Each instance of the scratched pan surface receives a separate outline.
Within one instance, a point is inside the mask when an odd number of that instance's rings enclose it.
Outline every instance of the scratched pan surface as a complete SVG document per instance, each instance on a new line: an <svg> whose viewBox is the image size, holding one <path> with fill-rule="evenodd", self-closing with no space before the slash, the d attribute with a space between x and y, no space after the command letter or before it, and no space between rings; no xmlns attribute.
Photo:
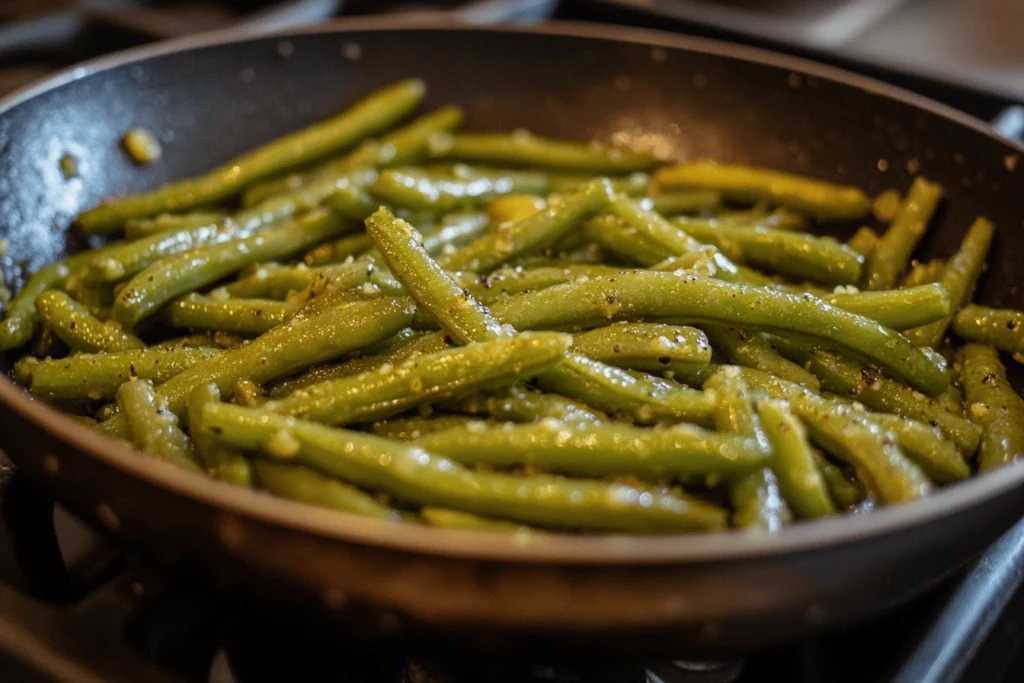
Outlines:
<svg viewBox="0 0 1024 683"><path fill-rule="evenodd" d="M553 136L626 142L681 158L705 157L760 164L856 184L871 192L908 185L914 170L947 186L949 197L923 252L948 256L973 217L984 213L999 226L998 244L978 296L988 304L1022 306L1024 293L1017 290L1024 253L1024 169L1015 169L1021 150L997 139L979 124L897 90L804 62L738 47L634 30L558 25L531 30L422 27L376 21L339 24L276 37L221 36L126 53L68 73L0 104L0 236L9 239L4 269L15 278L81 244L64 232L74 214L107 194L124 193L203 171L255 145L337 111L374 88L411 75L425 78L430 87L426 107L455 102L466 108L468 128L497 130L524 127ZM1024 512L1024 468L1011 468L949 488L925 500L865 515L797 525L770 539L729 534L645 538L543 537L529 541L472 532L397 527L243 491L149 460L81 428L0 379L0 446L60 500L98 524L210 580L213 585L324 627L356 626L362 633L457 638L461 644L635 647L693 653L756 647L877 614L935 583L969 560ZM140 170L130 165L116 144L123 131L142 125L165 141L162 161ZM77 157L80 177L64 180L57 162L65 152Z"/></svg>

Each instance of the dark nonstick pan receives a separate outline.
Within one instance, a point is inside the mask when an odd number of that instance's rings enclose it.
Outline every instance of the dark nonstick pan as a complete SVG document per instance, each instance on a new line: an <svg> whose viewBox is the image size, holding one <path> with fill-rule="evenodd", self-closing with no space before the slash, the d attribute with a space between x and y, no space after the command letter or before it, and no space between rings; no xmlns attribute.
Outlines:
<svg viewBox="0 0 1024 683"><path fill-rule="evenodd" d="M1017 168L1022 149L997 138L985 127L955 112L881 84L802 61L724 44L630 30L559 24L536 29L438 27L374 21L346 23L272 37L221 36L168 44L103 59L45 82L0 104L0 237L8 239L8 272L28 272L80 243L64 231L75 213L107 194L124 193L202 171L252 146L336 111L370 90L411 75L429 82L428 106L457 102L466 108L469 128L499 130L525 126L539 133L579 139L627 140L682 158L704 157L754 163L856 184L871 192L908 186L914 171L946 186L949 198L924 250L930 255L949 255L974 216L984 213L999 227L998 244L978 297L988 304L1024 307L1018 284L1024 257L1024 168ZM297 504L227 486L147 459L77 425L0 379L0 445L24 470L76 512L225 588L286 609L309 623L355 622L364 633L453 635L466 645L573 644L699 652L757 647L882 612L934 584L967 562L1024 513L1024 468L1007 468L940 491L924 500L867 514L795 525L770 538L735 533L664 537L538 537L527 542L499 535L397 526ZM164 139L164 159L143 169L132 167L116 144L122 132L141 125ZM80 178L65 180L57 162L68 151L79 159Z"/></svg>

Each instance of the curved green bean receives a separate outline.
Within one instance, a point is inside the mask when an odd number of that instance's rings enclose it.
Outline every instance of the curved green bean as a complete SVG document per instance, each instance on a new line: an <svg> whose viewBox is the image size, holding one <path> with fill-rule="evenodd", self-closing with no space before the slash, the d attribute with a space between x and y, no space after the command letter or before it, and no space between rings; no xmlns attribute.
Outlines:
<svg viewBox="0 0 1024 683"><path fill-rule="evenodd" d="M39 322L39 317L35 303L36 298L45 291L59 287L71 272L65 263L61 262L43 266L32 275L14 296L6 308L5 317L0 325L0 351L7 351L25 346L31 341Z"/></svg>
<svg viewBox="0 0 1024 683"><path fill-rule="evenodd" d="M395 510L379 502L377 498L357 488L318 473L306 467L277 462L265 459L255 459L251 464L256 485L276 496L359 515L400 522L401 516Z"/></svg>
<svg viewBox="0 0 1024 683"><path fill-rule="evenodd" d="M220 403L221 399L219 390L215 384L207 384L196 387L188 397L187 414L193 446L205 472L213 478L244 487L251 487L253 483L253 467L249 460L240 453L212 439L203 432L203 408L209 403Z"/></svg>
<svg viewBox="0 0 1024 683"><path fill-rule="evenodd" d="M642 234L637 228L614 216L607 214L603 214L590 219L584 223L581 233L585 239L596 244L620 258L624 262L647 267L653 266L677 255L674 251Z"/></svg>
<svg viewBox="0 0 1024 683"><path fill-rule="evenodd" d="M879 240L867 261L866 282L869 290L889 289L896 285L899 277L906 267L915 248L927 229L928 224L942 198L943 190L940 186L921 177L916 177L906 198L886 231Z"/></svg>
<svg viewBox="0 0 1024 683"><path fill-rule="evenodd" d="M745 473L765 464L769 455L754 438L739 435L715 433L692 425L679 425L663 429L652 429L613 424L583 426L547 419L534 424L488 426L484 423L474 423L420 436L415 442L429 452L447 457L464 465L481 465L499 468L523 465L533 470L585 477L634 476L644 480L657 481L668 478L712 475L727 476Z"/></svg>
<svg viewBox="0 0 1024 683"><path fill-rule="evenodd" d="M815 460L813 450L809 444L805 430L786 402L774 400L763 400L758 402L758 413L761 425L772 451L772 469L778 481L778 486L782 496L797 517L809 519L835 514L836 510Z"/></svg>
<svg viewBox="0 0 1024 683"><path fill-rule="evenodd" d="M895 330L907 330L939 320L954 310L949 294L941 283L919 285L903 289L849 292L840 290L820 296L827 303L852 313L870 318L883 325Z"/></svg>
<svg viewBox="0 0 1024 683"><path fill-rule="evenodd" d="M117 323L110 321L102 321L93 316L86 307L74 300L64 292L51 290L41 293L36 299L37 312L44 325L54 333L72 349L77 351L96 352L107 351L111 352L145 348L143 341L125 331Z"/></svg>
<svg viewBox="0 0 1024 683"><path fill-rule="evenodd" d="M648 170L658 163L656 159L648 155L617 147L602 147L540 137L524 130L517 130L510 133L471 133L439 134L431 138L429 148L430 155L436 158L455 159L493 164L510 164L579 172L617 174Z"/></svg>
<svg viewBox="0 0 1024 683"><path fill-rule="evenodd" d="M420 510L420 515L427 524L434 527L503 533L530 534L543 532L524 525L484 517L450 509L430 507L425 507Z"/></svg>
<svg viewBox="0 0 1024 683"><path fill-rule="evenodd" d="M456 166L451 177L440 177L426 173L418 169L398 168L381 172L376 182L368 188L373 196L392 206L418 210L445 213L482 204L497 196L516 193L545 194L550 190L550 184L545 174L522 171L491 172L464 166Z"/></svg>
<svg viewBox="0 0 1024 683"><path fill-rule="evenodd" d="M420 416L393 418L373 423L370 427L370 433L382 437L397 441L410 442L432 433L450 430L454 428L465 427L470 424L486 424L494 427L502 423L492 420L485 421L474 417L463 415L431 415L426 417Z"/></svg>
<svg viewBox="0 0 1024 683"><path fill-rule="evenodd" d="M583 403L566 398L557 394L542 392L521 386L513 386L503 392L493 395L479 395L446 404L454 410L475 415L483 415L495 420L517 422L534 422L545 419L554 419L564 422L572 422L594 424L603 422L606 418Z"/></svg>
<svg viewBox="0 0 1024 683"><path fill-rule="evenodd" d="M681 190L663 191L651 194L648 198L650 202L650 209L664 216L694 213L720 208L722 198L721 193L715 190L694 189L692 190Z"/></svg>
<svg viewBox="0 0 1024 683"><path fill-rule="evenodd" d="M788 360L775 351L771 344L755 331L716 325L704 325L703 327L713 347L720 352L733 364L763 370L783 379L817 390L821 387L817 377L799 365Z"/></svg>
<svg viewBox="0 0 1024 683"><path fill-rule="evenodd" d="M86 233L105 234L116 231L126 220L151 216L164 212L178 212L219 201L237 193L248 184L308 163L350 145L366 136L387 128L410 112L422 99L426 88L422 81L411 78L373 93L335 117L285 136L234 159L204 175L171 183L151 192L110 199L78 216L77 223Z"/></svg>
<svg viewBox="0 0 1024 683"><path fill-rule="evenodd" d="M1017 461L1024 456L1024 402L1011 387L1007 379L1005 370L996 351L988 347L977 344L967 344L958 351L961 380L968 406L967 414L983 426L983 431L978 452L979 470L986 471Z"/></svg>
<svg viewBox="0 0 1024 683"><path fill-rule="evenodd" d="M200 211L187 213L162 213L152 218L136 219L130 219L125 222L125 237L129 240L134 240L173 230L177 231L186 230L219 223L226 218L225 214L208 211Z"/></svg>
<svg viewBox="0 0 1024 683"><path fill-rule="evenodd" d="M200 467L196 460L192 444L178 426L176 417L164 408L163 401L155 393L151 382L147 380L136 380L123 383L117 393L117 402L121 415L125 416L132 442L143 451L159 459L189 470L199 471Z"/></svg>
<svg viewBox="0 0 1024 683"><path fill-rule="evenodd" d="M220 441L247 450L256 450L291 461L360 486L384 491L403 500L427 506L443 506L476 514L537 524L602 531L661 532L719 529L725 526L724 510L685 495L627 485L545 476L520 476L470 471L448 459L435 456L418 447L368 435L227 404L205 406L206 431Z"/></svg>
<svg viewBox="0 0 1024 683"><path fill-rule="evenodd" d="M255 336L266 332L290 318L295 312L295 307L288 303L274 300L256 299L228 299L220 300L195 294L191 294L171 302L164 307L160 318L173 327L192 329L207 329Z"/></svg>
<svg viewBox="0 0 1024 683"><path fill-rule="evenodd" d="M861 189L763 168L703 161L662 168L653 175L652 184L658 188L679 189L708 189L720 191L726 199L750 202L766 202L801 212L820 220L855 220L867 216L871 209L871 200Z"/></svg>

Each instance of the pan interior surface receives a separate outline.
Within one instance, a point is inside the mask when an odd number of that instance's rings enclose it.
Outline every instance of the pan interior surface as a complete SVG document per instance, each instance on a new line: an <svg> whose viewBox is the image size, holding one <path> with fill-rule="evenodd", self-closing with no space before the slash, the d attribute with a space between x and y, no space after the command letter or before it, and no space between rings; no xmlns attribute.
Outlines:
<svg viewBox="0 0 1024 683"><path fill-rule="evenodd" d="M803 70L803 63L779 58L762 64L742 57L760 53L654 34L568 26L532 31L452 28L360 29L355 25L285 35L198 44L180 52L170 48L82 70L52 87L43 86L0 109L0 237L9 241L2 269L15 284L41 265L84 246L82 239L67 229L74 215L106 195L137 191L209 169L243 151L333 113L377 87L415 75L429 84L425 108L454 103L465 108L467 130L527 129L543 135L624 144L678 160L705 158L761 165L857 185L872 194L890 188L905 189L918 172L946 186L949 196L920 256L949 256L975 215L987 215L999 228L998 243L976 299L989 305L1024 306L1017 282L1024 255L1020 229L1024 215L1024 170L1017 170L1020 151L964 122L893 97L885 86L831 81L829 71ZM962 508L1021 485L1022 471L1001 472L951 488L921 502L861 517L830 520L784 530L777 538L751 539L732 534L693 539L682 547L656 539L557 539L519 548L503 538L466 542L466 533L401 529L257 496L151 464L56 415L6 384L0 387L2 401L85 452L179 492L253 516L368 544L393 544L417 551L528 561L643 563L794 551L890 531ZM147 167L134 167L117 144L125 130L144 127L163 141L163 159ZM59 161L67 153L77 159L78 177L64 178Z"/></svg>

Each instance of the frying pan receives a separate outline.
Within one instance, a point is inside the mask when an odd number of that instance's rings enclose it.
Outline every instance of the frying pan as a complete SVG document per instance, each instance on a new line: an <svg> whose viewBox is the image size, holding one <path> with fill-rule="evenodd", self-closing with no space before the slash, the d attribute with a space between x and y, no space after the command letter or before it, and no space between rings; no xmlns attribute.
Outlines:
<svg viewBox="0 0 1024 683"><path fill-rule="evenodd" d="M219 35L170 43L109 57L63 73L0 104L0 235L9 241L7 271L25 273L82 245L67 228L74 214L105 195L135 191L212 167L238 153L338 110L374 88L415 74L430 85L426 107L455 102L466 108L468 128L498 130L525 127L551 136L626 142L681 159L704 157L759 164L859 185L871 192L906 187L915 171L944 184L950 195L921 255L949 255L974 216L984 213L999 227L998 244L977 297L989 305L1024 306L1018 284L1024 253L1024 169L1016 166L1024 150L994 136L988 128L954 111L882 84L814 64L737 46L644 31L566 24L529 28L478 28L375 20L352 21L273 36ZM964 565L1024 513L1024 468L1010 467L942 490L923 500L874 512L795 525L765 538L743 533L650 537L582 537L540 535L527 541L499 534L399 526L311 507L228 486L145 458L80 426L0 378L0 444L24 471L75 512L172 563L204 576L225 593L251 595L308 623L357 627L361 633L417 636L424 633L484 647L549 644L709 653L755 648L869 617L912 597ZM121 133L141 125L164 139L164 158L145 169L131 166L117 147ZM68 151L78 159L80 178L64 180L57 160Z"/></svg>

